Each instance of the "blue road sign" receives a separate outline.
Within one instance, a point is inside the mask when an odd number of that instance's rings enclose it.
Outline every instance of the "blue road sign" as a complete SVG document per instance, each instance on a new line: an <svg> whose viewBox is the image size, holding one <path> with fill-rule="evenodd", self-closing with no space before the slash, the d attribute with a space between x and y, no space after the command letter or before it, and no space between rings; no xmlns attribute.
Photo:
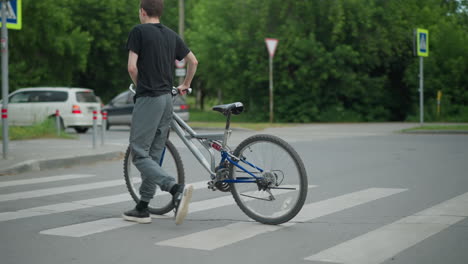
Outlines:
<svg viewBox="0 0 468 264"><path fill-rule="evenodd" d="M429 34L428 30L418 28L417 31L417 55L420 56L427 57L429 53Z"/></svg>
<svg viewBox="0 0 468 264"><path fill-rule="evenodd" d="M11 0L7 2L6 1L7 13L7 28L12 29L18 29L18 30L22 28L22 11L21 0ZM1 18L0 20L0 27L1 25ZM1 17L1 12L0 14L0 19Z"/></svg>

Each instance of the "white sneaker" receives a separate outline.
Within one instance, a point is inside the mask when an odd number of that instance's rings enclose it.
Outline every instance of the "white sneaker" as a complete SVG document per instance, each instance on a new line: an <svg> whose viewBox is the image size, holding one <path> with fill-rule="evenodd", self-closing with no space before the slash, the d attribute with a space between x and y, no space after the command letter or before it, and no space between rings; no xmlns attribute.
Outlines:
<svg viewBox="0 0 468 264"><path fill-rule="evenodd" d="M192 197L193 189L193 185L189 184L187 184L180 188L180 189L174 196L174 202L176 211L175 214L175 221L176 225L181 225L184 220L186 216L188 213L188 209L190 201Z"/></svg>

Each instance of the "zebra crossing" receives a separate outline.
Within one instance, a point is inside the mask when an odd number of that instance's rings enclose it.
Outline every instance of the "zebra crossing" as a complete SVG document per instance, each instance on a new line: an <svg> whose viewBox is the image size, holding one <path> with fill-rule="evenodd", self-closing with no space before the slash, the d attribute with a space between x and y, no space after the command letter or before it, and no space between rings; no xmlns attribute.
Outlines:
<svg viewBox="0 0 468 264"><path fill-rule="evenodd" d="M298 256L298 261L317 262L375 264L381 263L423 241L466 219L468 215L468 192L467 192L415 213L355 237L309 255ZM299 214L289 222L278 226L264 225L251 221L238 220L221 226L200 230L190 230L190 220L185 224L186 232L170 238L154 241L154 247L187 249L205 251L211 251L236 245L241 242L271 234L304 223L309 223L315 219L348 210L352 210L361 206L412 191L404 188L390 188L372 187L358 190L317 201L307 201ZM81 179L91 180L97 175L83 174L69 174L22 180L0 181L0 203L9 201L61 195L86 191L95 191L125 184L122 180L110 180L68 185L66 181ZM128 192L92 198L51 204L17 210L0 211L0 227L7 222L40 216L48 216L73 211L86 210L92 208L132 201ZM41 236L77 238L89 237L99 234L104 235L122 230L139 224L127 222L116 216L45 229L37 232ZM197 213L236 205L230 193L223 196L193 201L190 206L190 213ZM9 187L23 186L32 186L33 190L5 193ZM196 191L206 188L206 181L193 182ZM49 188L33 184L64 183L64 186ZM172 218L172 213L165 216L151 216L160 219ZM320 186L310 185L309 188L321 189ZM159 192L159 196L168 195Z"/></svg>

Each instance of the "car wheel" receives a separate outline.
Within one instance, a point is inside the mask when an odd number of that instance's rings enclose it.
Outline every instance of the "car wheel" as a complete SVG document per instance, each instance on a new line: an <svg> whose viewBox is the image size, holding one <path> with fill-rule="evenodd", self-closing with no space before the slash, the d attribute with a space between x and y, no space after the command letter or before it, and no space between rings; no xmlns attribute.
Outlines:
<svg viewBox="0 0 468 264"><path fill-rule="evenodd" d="M89 128L87 127L76 127L74 128L77 133L82 134L86 133L87 132Z"/></svg>

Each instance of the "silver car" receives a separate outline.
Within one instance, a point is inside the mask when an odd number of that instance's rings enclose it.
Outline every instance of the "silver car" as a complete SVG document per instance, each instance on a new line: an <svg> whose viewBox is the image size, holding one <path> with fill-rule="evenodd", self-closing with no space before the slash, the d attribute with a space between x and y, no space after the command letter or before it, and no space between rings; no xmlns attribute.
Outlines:
<svg viewBox="0 0 468 264"><path fill-rule="evenodd" d="M103 111L106 111L108 116L107 123L107 130L112 126L119 125L126 125L131 126L131 120L134 103L133 98L134 94L130 91L126 91L121 93L115 97L110 101L108 105L104 106ZM179 115L183 120L187 122L189 118L188 104L186 104L185 99L180 96L175 96L174 101L173 108L175 113Z"/></svg>

